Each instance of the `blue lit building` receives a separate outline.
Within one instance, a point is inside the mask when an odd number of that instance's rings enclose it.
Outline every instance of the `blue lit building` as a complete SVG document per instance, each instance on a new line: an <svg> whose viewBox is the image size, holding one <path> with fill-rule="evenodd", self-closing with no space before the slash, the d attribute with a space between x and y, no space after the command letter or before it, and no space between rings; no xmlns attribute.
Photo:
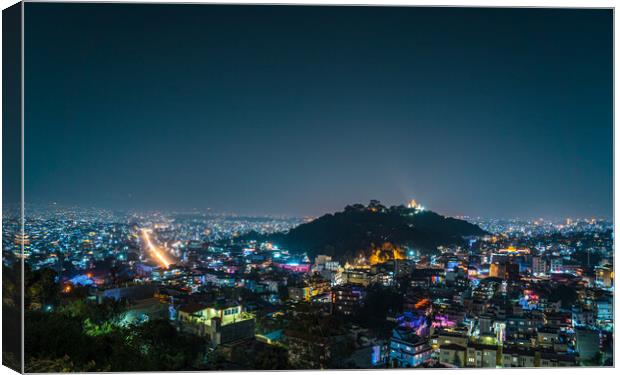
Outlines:
<svg viewBox="0 0 620 375"><path fill-rule="evenodd" d="M422 364L430 359L432 350L427 340L417 335L407 328L399 327L393 330L389 345L389 362L391 366L403 368L416 367Z"/></svg>

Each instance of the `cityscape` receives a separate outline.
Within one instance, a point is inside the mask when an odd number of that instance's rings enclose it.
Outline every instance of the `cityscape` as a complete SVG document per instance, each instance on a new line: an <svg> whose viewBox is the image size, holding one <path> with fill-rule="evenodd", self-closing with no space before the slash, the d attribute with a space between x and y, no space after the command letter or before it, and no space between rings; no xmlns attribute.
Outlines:
<svg viewBox="0 0 620 375"><path fill-rule="evenodd" d="M34 372L61 371L184 370L399 368L613 366L613 223L603 219L511 220L468 218L478 232L431 251L404 244L374 243L350 259L322 254L311 256L302 249L285 247L270 238L275 233L294 233L296 227L318 225L328 218L249 217L197 212L125 214L103 210L51 205L33 208L26 221L25 237L5 229L3 240L5 270L19 265L21 246L27 267L25 291L26 325L26 370ZM113 352L104 358L87 347L74 346L71 351L51 344L63 339L72 342L91 339L108 340L117 335L126 335L128 350L137 350L140 356L159 357L164 350L171 358L164 363L127 361ZM413 200L405 205L386 207L377 201L349 206L335 215L349 221L362 214L380 219L395 213L407 219L426 220L434 214ZM53 319L68 319L80 329L68 329ZM3 218L8 229L18 224Z"/></svg>
<svg viewBox="0 0 620 375"><path fill-rule="evenodd" d="M331 6L36 2L18 4L3 12L5 29L23 37L3 44L4 69L3 106L2 275L3 365L24 373L164 371L474 369L574 367L614 367L614 320L613 9L472 7Z"/></svg>

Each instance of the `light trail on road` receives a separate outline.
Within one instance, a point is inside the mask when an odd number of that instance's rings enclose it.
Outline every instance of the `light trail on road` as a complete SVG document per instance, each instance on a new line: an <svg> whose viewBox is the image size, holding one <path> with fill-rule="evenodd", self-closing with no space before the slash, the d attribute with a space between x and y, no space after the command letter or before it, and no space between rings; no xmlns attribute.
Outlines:
<svg viewBox="0 0 620 375"><path fill-rule="evenodd" d="M153 243L149 235L152 230L145 228L141 229L144 242L149 250L160 262L167 269L172 262L166 258L165 254L158 249Z"/></svg>

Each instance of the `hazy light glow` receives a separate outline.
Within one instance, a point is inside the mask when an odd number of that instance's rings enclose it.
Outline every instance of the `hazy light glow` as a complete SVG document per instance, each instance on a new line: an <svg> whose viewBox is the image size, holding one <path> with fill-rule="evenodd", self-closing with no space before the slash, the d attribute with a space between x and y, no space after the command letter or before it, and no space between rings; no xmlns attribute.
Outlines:
<svg viewBox="0 0 620 375"><path fill-rule="evenodd" d="M150 237L151 229L142 228L141 230L143 239L149 251L157 258L164 268L169 268L169 265L172 263L159 248L154 245Z"/></svg>

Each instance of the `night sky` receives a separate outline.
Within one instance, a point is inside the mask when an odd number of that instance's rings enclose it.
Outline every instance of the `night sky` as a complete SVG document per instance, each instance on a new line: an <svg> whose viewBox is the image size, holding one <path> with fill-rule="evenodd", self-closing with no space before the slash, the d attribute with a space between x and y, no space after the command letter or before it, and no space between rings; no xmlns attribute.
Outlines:
<svg viewBox="0 0 620 375"><path fill-rule="evenodd" d="M613 195L612 10L227 6L179 5L25 4L25 50L26 202L48 202L118 209L211 210L247 213L314 215L340 210L347 204L377 199L390 206L414 198L429 208L442 214L496 217L524 217L611 216Z"/></svg>

